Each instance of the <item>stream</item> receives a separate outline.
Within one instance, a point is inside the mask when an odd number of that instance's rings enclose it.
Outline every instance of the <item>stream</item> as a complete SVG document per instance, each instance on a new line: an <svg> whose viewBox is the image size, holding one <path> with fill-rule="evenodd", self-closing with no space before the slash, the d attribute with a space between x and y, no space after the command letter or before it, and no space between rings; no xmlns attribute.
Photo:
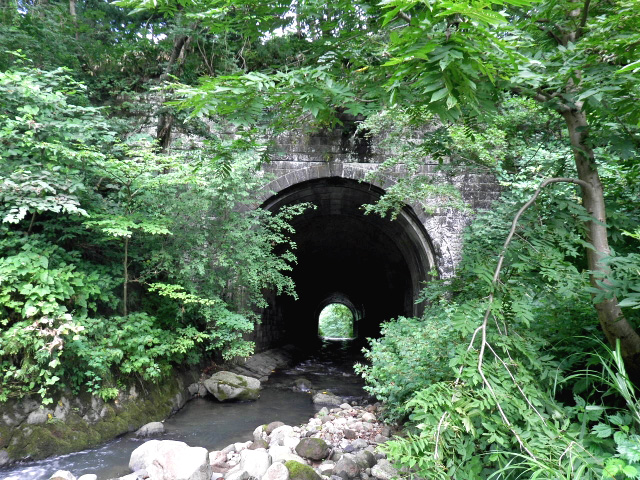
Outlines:
<svg viewBox="0 0 640 480"><path fill-rule="evenodd" d="M194 399L176 414L165 421L165 433L152 438L163 440L176 440L213 450L221 449L232 443L251 440L253 431L257 426L278 420L290 425L298 425L304 423L322 407L312 404L310 392L293 391L291 387L298 381L307 380L313 390L329 390L349 401L360 401L364 395L362 379L353 372L353 363L361 359L356 351L357 347L348 341L325 341L320 349L293 367L277 371L264 383L259 401L240 403L220 403L211 397ZM0 480L47 480L58 470L69 470L77 477L92 472L101 480L116 478L130 473L128 464L131 452L150 438L136 438L131 432L99 447L0 469Z"/></svg>

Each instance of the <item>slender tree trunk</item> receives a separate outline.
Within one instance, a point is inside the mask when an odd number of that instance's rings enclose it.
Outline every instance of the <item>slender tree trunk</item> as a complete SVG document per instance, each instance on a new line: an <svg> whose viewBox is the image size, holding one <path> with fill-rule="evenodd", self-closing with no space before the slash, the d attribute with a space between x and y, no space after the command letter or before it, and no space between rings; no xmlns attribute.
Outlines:
<svg viewBox="0 0 640 480"><path fill-rule="evenodd" d="M79 38L77 22L76 4L76 0L69 0L69 11L74 25L75 31L75 39L78 40Z"/></svg>
<svg viewBox="0 0 640 480"><path fill-rule="evenodd" d="M129 238L125 236L124 241L124 249L123 272L124 277L123 290L123 315L125 318L128 314L127 304L128 302L128 250Z"/></svg>
<svg viewBox="0 0 640 480"><path fill-rule="evenodd" d="M185 59L187 49L191 41L191 37L186 35L181 35L175 39L171 55L165 71L160 78L162 81L166 81L175 68L180 69ZM162 152L166 151L170 143L174 117L169 111L161 111L158 118L158 122L156 136Z"/></svg>
<svg viewBox="0 0 640 480"><path fill-rule="evenodd" d="M587 240L594 248L587 248L587 257L591 285L598 290L604 289L597 281L603 282L610 271L602 259L610 254L608 241L603 187L598 173L593 150L587 141L588 133L588 124L585 112L580 108L565 109L560 112L566 121L573 151L579 179L589 184L591 188L582 188L582 196L583 206L594 219L587 223ZM640 337L622 314L616 296L604 299L595 304L601 327L611 346L615 349L616 339L620 341L621 351L628 373L636 385L640 385Z"/></svg>

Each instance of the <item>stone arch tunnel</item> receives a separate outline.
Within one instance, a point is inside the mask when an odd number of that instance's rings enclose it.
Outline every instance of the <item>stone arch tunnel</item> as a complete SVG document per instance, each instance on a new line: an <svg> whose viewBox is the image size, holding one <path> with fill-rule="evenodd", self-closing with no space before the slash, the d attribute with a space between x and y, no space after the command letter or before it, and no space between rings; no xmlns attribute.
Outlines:
<svg viewBox="0 0 640 480"><path fill-rule="evenodd" d="M296 284L299 300L267 294L269 307L263 310L261 323L257 325L253 337L258 351L290 343L302 345L308 340L318 340L317 325L320 310L328 303L343 303L351 309L357 319L355 330L359 338L376 337L381 322L396 316L420 314L420 306L413 303L422 281L429 281L429 272L436 271L440 278L452 277L461 255L463 231L475 211L488 208L499 196L500 189L492 175L473 169L453 175L438 171L438 164L427 157L419 169L410 173L431 177L434 182L455 185L470 210L462 211L442 206L437 198L406 206L395 222L375 215L364 215L360 207L363 203L372 203L392 184L408 174L405 166L399 164L377 176L374 184L367 181L367 174L375 171L395 153L385 143L384 135L362 138L354 134L355 124L348 128L310 130L305 127L293 128L275 138L269 162L263 165L262 172L272 180L257 196L254 206L275 211L285 205L301 202L315 202L317 210L307 212L293 221L298 262L291 274ZM183 134L173 148L185 150L197 147L197 139Z"/></svg>
<svg viewBox="0 0 640 480"><path fill-rule="evenodd" d="M286 205L308 202L317 206L292 220L295 231L292 238L297 246L296 253L298 261L291 273L299 298L295 300L287 296L270 296L270 306L263 313L262 323L258 329L258 346L264 348L275 344L312 342L318 339L318 317L322 308L330 303L341 303L347 305L355 315L354 334L359 338L378 336L381 322L400 315L420 315L421 306L415 304L415 298L423 282L427 280L435 261L435 253L430 238L412 208L407 205L394 221L375 214L364 215L361 205L377 201L383 190L371 184L337 176L328 176L299 182L283 189L265 201L261 207L275 212Z"/></svg>

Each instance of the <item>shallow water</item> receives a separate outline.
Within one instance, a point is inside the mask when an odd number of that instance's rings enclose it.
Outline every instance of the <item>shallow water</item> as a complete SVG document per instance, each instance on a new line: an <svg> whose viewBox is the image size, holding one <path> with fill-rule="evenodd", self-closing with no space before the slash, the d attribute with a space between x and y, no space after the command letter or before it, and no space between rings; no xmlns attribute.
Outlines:
<svg viewBox="0 0 640 480"><path fill-rule="evenodd" d="M278 420L290 425L298 425L306 422L320 408L312 403L310 392L293 392L290 387L301 377L308 380L314 390L329 390L348 399L362 399L362 380L353 373L353 362L359 358L349 342L325 342L320 350L294 367L276 372L264 386L259 401L242 403L221 403L209 398L199 398L191 401L179 412L165 421L165 434L152 438L183 441L192 446L200 446L212 450L223 448L231 443L250 440L256 426ZM0 480L46 480L58 470L70 470L76 477L88 473L95 473L99 480L114 478L130 473L128 462L132 451L148 439L138 439L129 434L96 448L15 466L8 469L0 469Z"/></svg>

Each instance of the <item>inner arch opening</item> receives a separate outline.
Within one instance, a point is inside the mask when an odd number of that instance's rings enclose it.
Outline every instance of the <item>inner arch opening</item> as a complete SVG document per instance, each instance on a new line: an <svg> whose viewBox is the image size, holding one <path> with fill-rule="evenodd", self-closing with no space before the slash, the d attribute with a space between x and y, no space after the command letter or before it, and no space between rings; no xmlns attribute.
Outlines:
<svg viewBox="0 0 640 480"><path fill-rule="evenodd" d="M429 279L429 272L435 267L433 249L427 233L411 208L407 205L395 220L364 214L361 206L366 203L374 203L384 192L374 185L338 177L327 177L299 183L282 190L267 200L261 207L275 212L286 205L308 202L318 206L291 220L295 232L291 237L297 246L296 253L298 260L291 273L299 296L298 301L286 296L272 296L269 300L270 305L263 313L263 320L257 331L258 348L266 348L286 343L299 344L318 340L318 324L320 311L330 303L343 303L354 313L354 336L360 339L379 336L380 324L393 317L419 315L423 309L414 302L422 284Z"/></svg>
<svg viewBox="0 0 640 480"><path fill-rule="evenodd" d="M355 338L355 317L353 312L348 306L343 303L330 303L321 310L318 319L318 335L324 340L346 340Z"/></svg>

